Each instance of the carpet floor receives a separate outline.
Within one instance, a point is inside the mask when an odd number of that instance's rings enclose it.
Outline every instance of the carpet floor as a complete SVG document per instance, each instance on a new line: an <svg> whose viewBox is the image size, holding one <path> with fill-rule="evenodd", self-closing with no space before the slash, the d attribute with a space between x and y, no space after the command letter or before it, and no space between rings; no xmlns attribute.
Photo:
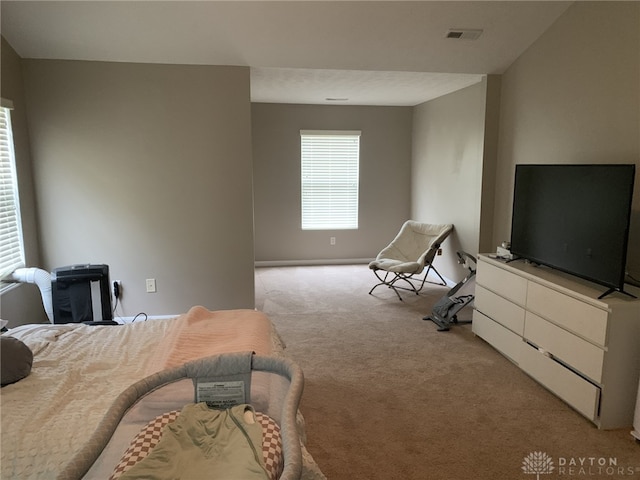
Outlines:
<svg viewBox="0 0 640 480"><path fill-rule="evenodd" d="M308 448L328 479L526 480L581 479L640 479L640 444L630 434L631 428L607 431L600 430L525 374L471 331L471 324L457 325L447 332L438 332L435 324L421 319L450 288L430 285L418 295L405 291L401 302L389 288L381 287L368 294L376 279L364 264L344 266L274 267L256 269L256 306L270 317L286 343L288 355L302 367L306 378L301 410L307 422ZM461 320L472 318L469 306L457 314Z"/></svg>

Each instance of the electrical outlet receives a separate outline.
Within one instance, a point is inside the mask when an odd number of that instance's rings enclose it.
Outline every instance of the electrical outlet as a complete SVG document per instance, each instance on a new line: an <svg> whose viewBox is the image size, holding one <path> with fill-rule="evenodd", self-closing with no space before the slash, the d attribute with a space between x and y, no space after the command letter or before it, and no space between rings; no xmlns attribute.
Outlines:
<svg viewBox="0 0 640 480"><path fill-rule="evenodd" d="M146 292L149 293L154 293L157 291L156 288L156 279L151 278L153 279L146 279Z"/></svg>
<svg viewBox="0 0 640 480"><path fill-rule="evenodd" d="M336 237L330 237L330 245L335 245L336 243Z"/></svg>
<svg viewBox="0 0 640 480"><path fill-rule="evenodd" d="M113 296L115 299L119 299L121 297L122 293L122 284L120 280L114 280L112 284L113 290Z"/></svg>
<svg viewBox="0 0 640 480"><path fill-rule="evenodd" d="M440 247L437 251L437 255L440 255L438 256L442 255L443 252L441 248Z"/></svg>

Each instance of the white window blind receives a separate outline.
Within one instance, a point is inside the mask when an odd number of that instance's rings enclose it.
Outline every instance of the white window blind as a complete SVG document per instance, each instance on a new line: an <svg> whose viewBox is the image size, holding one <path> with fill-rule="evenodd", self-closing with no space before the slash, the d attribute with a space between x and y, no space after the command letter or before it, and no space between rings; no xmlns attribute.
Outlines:
<svg viewBox="0 0 640 480"><path fill-rule="evenodd" d="M360 131L315 131L301 130L301 194L302 230L358 229L359 162L359 151Z"/></svg>
<svg viewBox="0 0 640 480"><path fill-rule="evenodd" d="M10 109L3 106L0 110L0 279L17 268L24 267L25 263L18 195L18 191L13 140L10 115Z"/></svg>

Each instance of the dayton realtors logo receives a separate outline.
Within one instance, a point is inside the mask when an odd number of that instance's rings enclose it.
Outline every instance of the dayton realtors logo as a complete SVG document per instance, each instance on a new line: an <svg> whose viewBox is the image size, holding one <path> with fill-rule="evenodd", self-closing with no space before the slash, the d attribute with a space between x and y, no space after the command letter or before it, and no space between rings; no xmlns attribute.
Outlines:
<svg viewBox="0 0 640 480"><path fill-rule="evenodd" d="M532 452L524 458L522 469L526 474L536 474L536 480L540 480L540 475L551 474L555 468L552 459L545 452Z"/></svg>
<svg viewBox="0 0 640 480"><path fill-rule="evenodd" d="M617 478L637 475L640 478L640 465L634 466L619 465L617 458L613 457L590 456L580 457L558 457L556 466L552 457L543 452L531 452L523 460L522 470L526 474L536 475L536 480L540 480L542 475L549 475L554 473L559 477L579 477L602 478Z"/></svg>

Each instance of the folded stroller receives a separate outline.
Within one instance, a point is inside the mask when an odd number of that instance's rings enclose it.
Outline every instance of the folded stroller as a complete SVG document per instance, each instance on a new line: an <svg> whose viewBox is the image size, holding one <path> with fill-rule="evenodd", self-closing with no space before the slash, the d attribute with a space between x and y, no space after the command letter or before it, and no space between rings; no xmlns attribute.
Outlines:
<svg viewBox="0 0 640 480"><path fill-rule="evenodd" d="M457 252L458 262L467 267L470 273L462 280L451 289L440 299L435 304L430 315L423 317L423 320L432 320L438 327L438 331L448 331L453 324L462 324L471 323L471 320L460 321L457 317L457 313L466 306L470 304L475 298L473 294L459 295L455 296L462 288L469 289L474 286L477 261L475 257L465 252Z"/></svg>

